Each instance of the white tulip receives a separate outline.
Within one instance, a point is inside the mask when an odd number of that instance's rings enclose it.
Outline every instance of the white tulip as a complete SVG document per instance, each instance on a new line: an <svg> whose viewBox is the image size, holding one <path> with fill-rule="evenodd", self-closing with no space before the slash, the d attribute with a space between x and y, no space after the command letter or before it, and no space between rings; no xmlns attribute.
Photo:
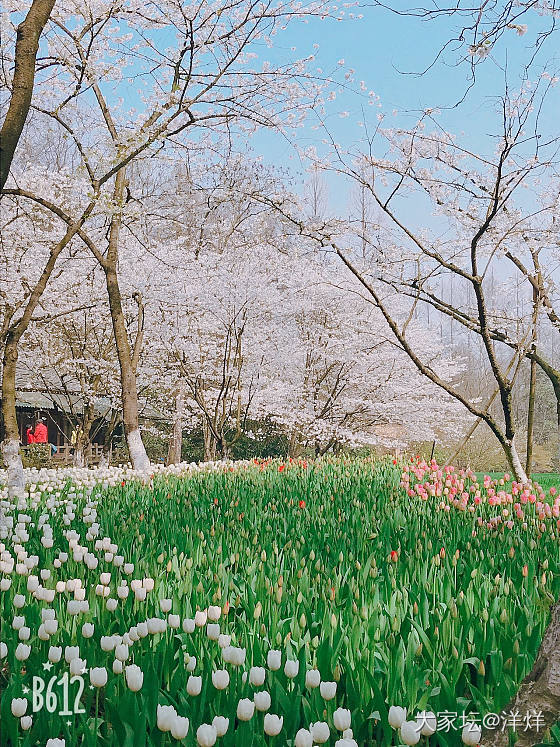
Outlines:
<svg viewBox="0 0 560 747"><path fill-rule="evenodd" d="M78 657L80 652L78 646L66 646L64 653L65 660L68 664L74 659Z"/></svg>
<svg viewBox="0 0 560 747"><path fill-rule="evenodd" d="M77 657L72 659L69 666L70 674L74 676L81 675L84 671L86 667L86 660Z"/></svg>
<svg viewBox="0 0 560 747"><path fill-rule="evenodd" d="M119 660L115 659L112 666L112 670L114 674L118 675L122 674L123 670L123 664L124 663Z"/></svg>
<svg viewBox="0 0 560 747"><path fill-rule="evenodd" d="M339 707L339 708L335 710L333 714L333 718L334 724L336 729L343 732L351 727L351 714L350 710Z"/></svg>
<svg viewBox="0 0 560 747"><path fill-rule="evenodd" d="M318 669L313 669L306 672L305 684L308 689L312 689L320 686L321 679L320 673Z"/></svg>
<svg viewBox="0 0 560 747"><path fill-rule="evenodd" d="M220 633L220 628L219 624L215 623L209 623L206 628L207 635L210 640L217 641L219 637Z"/></svg>
<svg viewBox="0 0 560 747"><path fill-rule="evenodd" d="M93 636L94 632L94 625L91 623L84 623L82 627L82 636L85 638L90 638Z"/></svg>
<svg viewBox="0 0 560 747"><path fill-rule="evenodd" d="M481 727L473 722L467 722L462 731L462 740L465 745L475 746L479 744L482 736L482 732Z"/></svg>
<svg viewBox="0 0 560 747"><path fill-rule="evenodd" d="M106 606L108 611L113 613L116 609L118 605L118 600L114 598L108 598L106 602Z"/></svg>
<svg viewBox="0 0 560 747"><path fill-rule="evenodd" d="M271 697L268 691L261 691L254 694L254 701L256 709L261 712L265 712L270 708L271 704Z"/></svg>
<svg viewBox="0 0 560 747"><path fill-rule="evenodd" d="M170 705L157 705L157 726L160 731L166 732L170 731L173 722L177 716L177 713L174 707Z"/></svg>
<svg viewBox="0 0 560 747"><path fill-rule="evenodd" d="M206 625L207 621L207 613L208 612L204 611L197 610L195 614L195 619L194 617L195 625L198 627L203 627Z"/></svg>
<svg viewBox="0 0 560 747"><path fill-rule="evenodd" d="M21 716L20 723L22 730L26 731L30 729L32 725L33 720L31 715L27 715L22 717Z"/></svg>
<svg viewBox="0 0 560 747"><path fill-rule="evenodd" d="M272 671L276 671L280 669L281 665L281 651L277 650L269 650L267 657L267 664L268 668Z"/></svg>
<svg viewBox="0 0 560 747"><path fill-rule="evenodd" d="M28 701L24 698L13 698L11 702L11 711L13 716L17 718L25 715L28 705Z"/></svg>
<svg viewBox="0 0 560 747"><path fill-rule="evenodd" d="M13 599L13 606L19 609L25 606L25 596L21 594L16 594Z"/></svg>
<svg viewBox="0 0 560 747"><path fill-rule="evenodd" d="M15 651L15 656L18 661L23 661L27 659L30 655L31 651L31 647L23 643L19 643Z"/></svg>
<svg viewBox="0 0 560 747"><path fill-rule="evenodd" d="M416 721L420 728L422 736L431 736L436 732L437 728L437 716L432 712L422 711L417 714Z"/></svg>
<svg viewBox="0 0 560 747"><path fill-rule="evenodd" d="M108 678L107 671L105 667L92 667L89 671L90 683L95 687L102 687L106 685Z"/></svg>
<svg viewBox="0 0 560 747"><path fill-rule="evenodd" d="M295 747L313 747L313 738L311 732L306 729L302 728L296 733L295 740Z"/></svg>
<svg viewBox="0 0 560 747"><path fill-rule="evenodd" d="M131 691L135 692L139 691L142 687L143 683L143 673L141 669L136 665L133 664L126 667L125 672L127 685Z"/></svg>
<svg viewBox="0 0 560 747"><path fill-rule="evenodd" d="M186 664L186 668L188 672L193 672L196 667L197 661L196 657L194 656L189 656L189 658Z"/></svg>
<svg viewBox="0 0 560 747"><path fill-rule="evenodd" d="M258 687L262 686L265 680L266 672L265 667L258 667L252 666L249 672L249 680L252 685Z"/></svg>
<svg viewBox="0 0 560 747"><path fill-rule="evenodd" d="M18 634L18 638L23 641L28 641L30 637L30 628L26 626L23 626L19 629Z"/></svg>
<svg viewBox="0 0 560 747"><path fill-rule="evenodd" d="M171 735L176 739L180 740L185 738L188 732L190 723L188 717L183 717L177 716L174 720L171 725Z"/></svg>
<svg viewBox="0 0 560 747"><path fill-rule="evenodd" d="M391 706L389 710L388 716L388 720L390 725L394 730L399 729L406 719L407 714L407 710L405 708L398 706Z"/></svg>
<svg viewBox="0 0 560 747"><path fill-rule="evenodd" d="M66 744L64 739L54 738L49 738L46 744L46 747L65 747L65 743Z"/></svg>
<svg viewBox="0 0 560 747"><path fill-rule="evenodd" d="M296 677L299 671L299 661L291 660L287 660L285 664L284 671L285 675L289 678L292 679Z"/></svg>
<svg viewBox="0 0 560 747"><path fill-rule="evenodd" d="M188 679L186 688L189 695L193 696L197 696L200 694L202 687L202 677L198 676L190 675Z"/></svg>
<svg viewBox="0 0 560 747"><path fill-rule="evenodd" d="M161 599L160 602L160 607L162 611L162 612L166 614L170 612L172 605L172 600L170 599Z"/></svg>
<svg viewBox="0 0 560 747"><path fill-rule="evenodd" d="M267 713L264 718L264 730L267 735L272 736L277 736L282 729L283 725L283 717L280 717L274 714L269 714Z"/></svg>
<svg viewBox="0 0 560 747"><path fill-rule="evenodd" d="M53 663L57 663L61 660L62 656L62 647L50 646L48 653L48 658L49 662Z"/></svg>
<svg viewBox="0 0 560 747"><path fill-rule="evenodd" d="M310 730L312 735L313 741L319 744L324 744L329 740L330 734L329 725L325 722L318 722L310 724Z"/></svg>
<svg viewBox="0 0 560 747"><path fill-rule="evenodd" d="M400 736L404 744L409 745L416 745L420 741L421 735L421 731L416 721L404 721L400 728Z"/></svg>
<svg viewBox="0 0 560 747"><path fill-rule="evenodd" d="M4 642L0 642L0 658L4 658L7 656L8 652L7 644Z"/></svg>
<svg viewBox="0 0 560 747"><path fill-rule="evenodd" d="M102 651L107 652L112 651L115 647L115 642L112 636L102 636L100 640L100 644Z"/></svg>
<svg viewBox="0 0 560 747"><path fill-rule="evenodd" d="M178 629L180 626L180 616L177 614L169 614L168 617L168 624L170 628L174 629Z"/></svg>
<svg viewBox="0 0 560 747"><path fill-rule="evenodd" d="M212 725L207 724L203 724L198 727L196 735L198 744L202 747L212 747L216 744L217 734L215 727Z"/></svg>
<svg viewBox="0 0 560 747"><path fill-rule="evenodd" d="M207 611L208 617L208 619L214 622L218 620L220 618L221 614L221 610L220 606L209 606Z"/></svg>
<svg viewBox="0 0 560 747"><path fill-rule="evenodd" d="M218 644L222 649L227 647L230 646L231 642L231 636L226 634L221 633L218 638Z"/></svg>
<svg viewBox="0 0 560 747"><path fill-rule="evenodd" d="M227 733L229 726L229 718L222 716L215 716L212 722L212 725L215 729L218 737L222 737Z"/></svg>
<svg viewBox="0 0 560 747"><path fill-rule="evenodd" d="M53 635L57 632L58 626L58 621L55 619L48 619L43 623L46 633L49 635Z"/></svg>
<svg viewBox="0 0 560 747"><path fill-rule="evenodd" d="M337 688L337 682L330 682L324 681L320 683L320 693L323 698L328 701L333 699L335 697Z"/></svg>
<svg viewBox="0 0 560 747"><path fill-rule="evenodd" d="M195 626L195 620L186 618L187 619L184 619L182 624L182 628L184 632L190 634L194 632Z"/></svg>
<svg viewBox="0 0 560 747"><path fill-rule="evenodd" d="M230 679L229 674L226 670L217 670L212 673L212 682L215 688L219 690L225 689L229 684Z"/></svg>
<svg viewBox="0 0 560 747"><path fill-rule="evenodd" d="M254 716L255 706L254 702L246 698L239 700L237 708L237 716L240 721L248 721Z"/></svg>

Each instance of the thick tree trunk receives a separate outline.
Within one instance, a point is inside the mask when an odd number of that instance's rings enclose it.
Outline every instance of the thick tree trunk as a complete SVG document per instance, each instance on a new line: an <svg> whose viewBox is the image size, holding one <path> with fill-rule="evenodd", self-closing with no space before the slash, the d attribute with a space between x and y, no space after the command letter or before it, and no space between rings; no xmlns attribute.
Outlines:
<svg viewBox="0 0 560 747"><path fill-rule="evenodd" d="M184 391L181 386L176 393L175 398L175 411L173 425L173 431L171 435L166 462L167 465L180 463L181 459L183 424L184 402Z"/></svg>
<svg viewBox="0 0 560 747"><path fill-rule="evenodd" d="M35 66L40 36L53 10L55 0L34 0L23 22L18 26L15 50L15 65L10 102L0 135L0 189L4 188L10 169L14 154L28 114L32 97L35 74Z"/></svg>
<svg viewBox="0 0 560 747"><path fill-rule="evenodd" d="M23 489L25 485L23 466L20 451L20 439L16 413L16 369L18 357L18 351L17 340L12 334L8 334L4 349L2 379L2 417L4 436L4 440L2 444L2 453L4 464L7 470L8 484L7 482L9 492L13 492Z"/></svg>
<svg viewBox="0 0 560 747"><path fill-rule="evenodd" d="M534 717L518 726L516 733L518 741L515 742L516 747L530 747L543 741L545 731L557 723L560 716L560 600L558 600L552 611L550 623L546 631L532 670L523 681L516 695L501 713L502 718L511 723L511 713L520 713L522 719L527 714L534 714ZM482 744L486 747L509 747L509 734L507 728L504 733L500 730L494 731L488 730L483 736ZM525 728L529 722L529 728Z"/></svg>
<svg viewBox="0 0 560 747"><path fill-rule="evenodd" d="M509 464L517 481L523 484L528 483L528 477L522 464L521 459L517 450L514 437L510 439L506 439L502 444L505 453Z"/></svg>
<svg viewBox="0 0 560 747"><path fill-rule="evenodd" d="M109 245L104 268L115 342L120 367L121 393L124 429L131 461L134 469L141 471L149 470L150 462L145 450L139 429L136 372L123 310L117 270L119 237L121 222L120 212L116 212L112 218L109 236ZM114 193L114 201L118 209L122 202L126 183L123 168L116 174Z"/></svg>

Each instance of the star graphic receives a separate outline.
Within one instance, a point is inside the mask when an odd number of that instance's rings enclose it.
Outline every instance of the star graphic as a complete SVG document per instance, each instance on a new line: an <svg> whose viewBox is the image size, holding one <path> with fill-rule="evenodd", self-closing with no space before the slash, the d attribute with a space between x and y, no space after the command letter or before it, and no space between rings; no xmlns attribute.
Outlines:
<svg viewBox="0 0 560 747"><path fill-rule="evenodd" d="M28 694L30 691L28 687L24 685L22 688L22 690L24 694Z"/></svg>
<svg viewBox="0 0 560 747"><path fill-rule="evenodd" d="M90 690L93 690L94 688L93 684L92 686L91 684L89 687Z"/></svg>
<svg viewBox="0 0 560 747"><path fill-rule="evenodd" d="M49 671L52 669L53 665L51 662L46 662L42 664L44 671Z"/></svg>
<svg viewBox="0 0 560 747"><path fill-rule="evenodd" d="M69 720L65 723L69 726L73 725L71 724L73 723Z"/></svg>

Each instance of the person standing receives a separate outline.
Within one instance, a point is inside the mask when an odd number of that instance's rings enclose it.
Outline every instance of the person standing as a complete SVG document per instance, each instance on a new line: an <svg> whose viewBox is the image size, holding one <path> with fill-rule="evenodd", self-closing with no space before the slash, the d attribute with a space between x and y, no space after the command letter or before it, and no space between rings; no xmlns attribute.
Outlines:
<svg viewBox="0 0 560 747"><path fill-rule="evenodd" d="M38 419L33 433L34 443L44 444L48 443L48 431L47 427L43 418Z"/></svg>
<svg viewBox="0 0 560 747"><path fill-rule="evenodd" d="M29 445L35 442L33 430L33 425L34 424L30 423L26 425L26 435L27 445Z"/></svg>

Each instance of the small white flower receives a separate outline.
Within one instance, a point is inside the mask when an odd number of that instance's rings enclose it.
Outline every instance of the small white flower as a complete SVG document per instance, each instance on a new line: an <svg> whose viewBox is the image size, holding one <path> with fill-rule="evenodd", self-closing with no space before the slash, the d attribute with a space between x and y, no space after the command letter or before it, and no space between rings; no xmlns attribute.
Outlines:
<svg viewBox="0 0 560 747"><path fill-rule="evenodd" d="M22 717L21 716L20 723L22 730L26 731L30 729L32 725L33 720L31 715L27 715Z"/></svg>
<svg viewBox="0 0 560 747"><path fill-rule="evenodd" d="M82 636L85 638L90 638L93 636L94 632L94 625L91 623L84 623L82 627Z"/></svg>
<svg viewBox="0 0 560 747"><path fill-rule="evenodd" d="M142 687L143 683L143 672L137 665L133 664L126 667L125 672L127 685L131 691L135 692L139 691Z"/></svg>
<svg viewBox="0 0 560 747"><path fill-rule="evenodd" d="M240 721L248 721L254 716L255 706L254 702L246 698L239 700L237 708L237 716Z"/></svg>
<svg viewBox="0 0 560 747"><path fill-rule="evenodd" d="M86 667L86 660L78 657L72 659L69 666L70 674L74 676L83 674Z"/></svg>
<svg viewBox="0 0 560 747"><path fill-rule="evenodd" d="M212 682L215 688L219 690L225 689L229 684L230 679L228 671L224 669L225 670L217 670L212 673Z"/></svg>
<svg viewBox="0 0 560 747"><path fill-rule="evenodd" d="M310 724L310 728L311 734L314 742L318 744L323 744L329 740L330 734L329 725L325 722L318 722Z"/></svg>
<svg viewBox="0 0 560 747"><path fill-rule="evenodd" d="M19 643L15 651L15 656L18 661L23 661L27 659L30 655L31 651L31 647L23 643Z"/></svg>
<svg viewBox="0 0 560 747"><path fill-rule="evenodd" d="M171 735L176 739L180 740L185 738L188 732L190 723L188 718L184 717L176 716L174 720L171 725Z"/></svg>
<svg viewBox="0 0 560 747"><path fill-rule="evenodd" d="M209 623L206 628L207 635L210 640L217 641L219 637L220 633L220 628L219 624L215 623Z"/></svg>
<svg viewBox="0 0 560 747"><path fill-rule="evenodd" d="M198 744L202 747L212 747L216 744L217 734L215 727L212 725L207 724L203 724L198 727L196 735Z"/></svg>
<svg viewBox="0 0 560 747"><path fill-rule="evenodd" d="M202 687L202 677L198 676L190 675L188 679L186 688L189 695L193 696L197 696L200 694Z"/></svg>
<svg viewBox="0 0 560 747"><path fill-rule="evenodd" d="M209 606L207 611L208 619L214 622L215 622L220 619L221 614L221 610L220 606Z"/></svg>
<svg viewBox="0 0 560 747"><path fill-rule="evenodd" d="M299 671L299 661L291 660L287 660L285 664L284 671L285 675L289 678L292 679L296 677Z"/></svg>
<svg viewBox="0 0 560 747"><path fill-rule="evenodd" d="M222 716L215 716L212 722L212 726L215 728L217 736L220 737L224 736L227 732L229 727L229 718Z"/></svg>
<svg viewBox="0 0 560 747"><path fill-rule="evenodd" d="M388 714L388 721L390 725L394 730L399 729L406 719L407 714L407 710L405 708L398 706L390 706Z"/></svg>
<svg viewBox="0 0 560 747"><path fill-rule="evenodd" d="M160 731L166 732L170 731L173 722L177 716L175 708L170 705L157 705L157 726Z"/></svg>
<svg viewBox="0 0 560 747"><path fill-rule="evenodd" d="M195 625L198 627L203 627L206 625L207 621L207 613L208 612L204 611L197 610L195 614L195 619L194 617Z"/></svg>
<svg viewBox="0 0 560 747"><path fill-rule="evenodd" d="M160 602L160 607L162 611L162 612L166 614L170 612L172 605L172 600L170 599L161 599Z"/></svg>
<svg viewBox="0 0 560 747"><path fill-rule="evenodd" d="M432 712L422 711L417 714L416 721L420 728L422 736L431 736L436 732L437 728L437 716Z"/></svg>
<svg viewBox="0 0 560 747"><path fill-rule="evenodd" d="M415 721L404 721L400 728L400 733L401 739L405 745L416 745L420 741L421 735L421 731L417 722Z"/></svg>
<svg viewBox="0 0 560 747"><path fill-rule="evenodd" d="M313 737L310 731L306 729L302 728L296 733L295 740L295 747L313 747Z"/></svg>
<svg viewBox="0 0 560 747"><path fill-rule="evenodd" d="M249 672L249 682L254 686L261 687L265 681L266 671L264 667L260 667L252 666Z"/></svg>
<svg viewBox="0 0 560 747"><path fill-rule="evenodd" d="M475 746L478 745L481 739L482 735L481 727L479 725L472 722L467 722L462 731L462 740L465 745Z"/></svg>
<svg viewBox="0 0 560 747"><path fill-rule="evenodd" d="M184 632L190 634L194 632L195 626L195 621L194 619L190 619L186 618L188 619L184 619L182 624L182 628Z"/></svg>
<svg viewBox="0 0 560 747"><path fill-rule="evenodd" d="M107 671L105 667L92 667L89 671L90 683L95 687L102 687L106 685L108 677Z"/></svg>
<svg viewBox="0 0 560 747"><path fill-rule="evenodd" d="M271 704L271 697L268 691L261 691L254 694L254 701L256 709L261 712L265 712L270 708Z"/></svg>
<svg viewBox="0 0 560 747"><path fill-rule="evenodd" d="M339 708L335 710L333 714L333 718L334 724L336 729L343 732L351 727L351 714L350 710L339 707Z"/></svg>
<svg viewBox="0 0 560 747"><path fill-rule="evenodd" d="M267 735L272 736L277 736L282 729L283 725L283 717L280 717L274 714L269 714L267 713L264 718L264 730Z"/></svg>
<svg viewBox="0 0 560 747"><path fill-rule="evenodd" d="M272 671L276 671L280 669L281 665L281 651L277 650L269 650L267 657L267 664L268 668Z"/></svg>
<svg viewBox="0 0 560 747"><path fill-rule="evenodd" d="M53 663L57 663L61 660L62 656L62 647L50 646L48 653L48 658L49 662Z"/></svg>
<svg viewBox="0 0 560 747"><path fill-rule="evenodd" d="M324 681L320 683L320 693L323 698L328 701L333 699L335 697L337 688L337 682L328 682Z"/></svg>
<svg viewBox="0 0 560 747"><path fill-rule="evenodd" d="M305 684L308 689L312 689L320 686L321 679L320 673L318 669L313 669L306 672Z"/></svg>
<svg viewBox="0 0 560 747"><path fill-rule="evenodd" d="M24 698L13 698L11 702L11 711L13 716L17 718L25 715L28 705L28 701Z"/></svg>

